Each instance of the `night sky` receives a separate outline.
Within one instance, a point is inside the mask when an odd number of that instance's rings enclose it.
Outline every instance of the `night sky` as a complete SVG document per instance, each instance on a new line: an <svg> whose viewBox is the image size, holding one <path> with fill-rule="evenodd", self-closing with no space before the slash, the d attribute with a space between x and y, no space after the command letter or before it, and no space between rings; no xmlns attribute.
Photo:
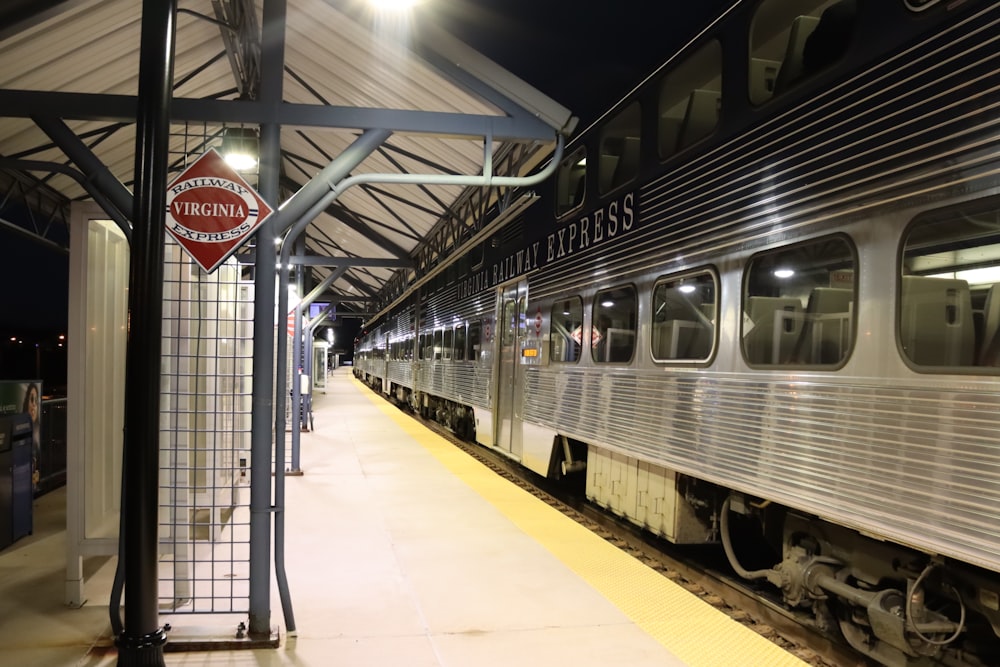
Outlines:
<svg viewBox="0 0 1000 667"><path fill-rule="evenodd" d="M582 120L578 127L582 129L640 82L727 4L729 0L698 0L694 2L631 0L572 2L565 0L424 0L424 7L431 12L460 39L565 106Z"/></svg>

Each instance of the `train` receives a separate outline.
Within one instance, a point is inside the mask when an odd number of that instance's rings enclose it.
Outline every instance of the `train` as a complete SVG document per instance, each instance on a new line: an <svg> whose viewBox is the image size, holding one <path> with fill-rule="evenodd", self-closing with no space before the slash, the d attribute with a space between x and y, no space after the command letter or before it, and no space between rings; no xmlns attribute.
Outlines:
<svg viewBox="0 0 1000 667"><path fill-rule="evenodd" d="M720 544L734 571L880 665L1000 665L1000 17L1000 2L969 0L751 0L734 2L592 124L570 139L551 179L533 190L510 193L512 211L445 268L368 319L356 343L354 374L374 389L546 478L583 488L589 501L674 544Z"/></svg>

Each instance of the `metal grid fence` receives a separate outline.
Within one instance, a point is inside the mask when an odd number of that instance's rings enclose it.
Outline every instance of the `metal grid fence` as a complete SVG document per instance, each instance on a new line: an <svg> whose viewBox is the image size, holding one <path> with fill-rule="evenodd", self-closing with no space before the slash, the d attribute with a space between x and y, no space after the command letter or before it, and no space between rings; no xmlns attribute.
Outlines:
<svg viewBox="0 0 1000 667"><path fill-rule="evenodd" d="M162 613L221 614L246 614L249 609L249 501L253 356L253 283L242 279L241 267L233 257L210 274L203 272L168 234L165 245L160 438L159 563L159 606ZM221 139L221 131L186 125L172 140L176 161L171 170L179 170Z"/></svg>
<svg viewBox="0 0 1000 667"><path fill-rule="evenodd" d="M249 591L249 469L251 418L253 298L253 286L240 280L240 268L233 259L208 276L188 258L175 243L167 242L164 289L164 320L160 463L160 606L162 611L206 613L247 611Z"/></svg>

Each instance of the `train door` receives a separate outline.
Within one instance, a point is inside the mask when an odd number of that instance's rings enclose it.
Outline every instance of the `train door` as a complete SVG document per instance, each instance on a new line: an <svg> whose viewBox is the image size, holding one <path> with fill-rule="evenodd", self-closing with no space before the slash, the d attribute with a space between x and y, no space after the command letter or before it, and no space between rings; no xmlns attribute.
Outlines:
<svg viewBox="0 0 1000 667"><path fill-rule="evenodd" d="M527 281L522 280L502 287L498 291L497 352L497 399L494 424L496 429L495 446L509 453L516 458L520 458L522 449L521 434L521 375L523 371L519 362L519 352L525 332L527 297Z"/></svg>
<svg viewBox="0 0 1000 667"><path fill-rule="evenodd" d="M389 394L391 390L389 378L389 370L392 350L389 340L389 334L384 334L384 350L383 359L381 363L381 372L383 380L383 384L382 386L384 394Z"/></svg>

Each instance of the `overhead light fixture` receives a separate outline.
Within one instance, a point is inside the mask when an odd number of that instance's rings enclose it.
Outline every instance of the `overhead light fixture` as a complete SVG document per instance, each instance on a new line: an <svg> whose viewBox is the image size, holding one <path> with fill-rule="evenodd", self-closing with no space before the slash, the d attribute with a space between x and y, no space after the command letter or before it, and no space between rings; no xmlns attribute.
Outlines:
<svg viewBox="0 0 1000 667"><path fill-rule="evenodd" d="M370 4L374 6L376 9L386 11L404 11L409 9L416 5L420 0L370 0Z"/></svg>
<svg viewBox="0 0 1000 667"><path fill-rule="evenodd" d="M254 169L258 166L260 145L258 133L256 129L240 127L231 127L223 129L222 155L227 164L237 171L249 171Z"/></svg>

